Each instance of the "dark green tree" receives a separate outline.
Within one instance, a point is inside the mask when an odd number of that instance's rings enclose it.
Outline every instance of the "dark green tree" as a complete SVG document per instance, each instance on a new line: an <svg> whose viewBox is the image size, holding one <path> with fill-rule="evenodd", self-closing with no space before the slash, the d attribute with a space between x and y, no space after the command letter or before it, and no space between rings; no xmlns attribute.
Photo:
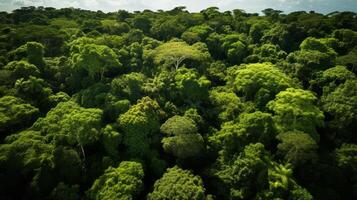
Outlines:
<svg viewBox="0 0 357 200"><path fill-rule="evenodd" d="M317 161L318 157L317 152L318 146L315 140L309 135L305 133L298 131L293 132L289 132L278 134L277 138L280 142L277 147L278 149L277 155L282 156L286 162L292 163L296 168L306 163L311 162L313 163Z"/></svg>
<svg viewBox="0 0 357 200"><path fill-rule="evenodd" d="M195 122L191 119L186 117L178 116L173 116L166 121L160 128L161 132L165 134L165 136L162 140L163 147L164 151L170 153L174 154L177 158L182 159L199 156L202 152L204 148L204 142L202 136L197 132L197 128Z"/></svg>
<svg viewBox="0 0 357 200"><path fill-rule="evenodd" d="M73 65L73 70L78 71L83 70L87 72L90 77L96 80L102 80L104 77L106 72L116 73L120 72L122 66L120 62L118 61L116 53L112 49L107 46L103 45L89 44L84 44L86 45L74 46L72 47L71 58Z"/></svg>
<svg viewBox="0 0 357 200"><path fill-rule="evenodd" d="M356 109L357 109L356 90L354 89L357 85L357 79L352 79L347 81L339 86L335 90L321 98L322 106L323 111L327 113L330 118L328 122L328 126L332 129L329 135L331 139L338 137L349 139L353 139L353 141L356 141L356 137L352 133L355 128L357 120Z"/></svg>
<svg viewBox="0 0 357 200"><path fill-rule="evenodd" d="M10 132L16 130L18 130L27 126L31 125L32 121L33 123L39 115L39 109L27 103L23 100L19 98L12 96L4 96L0 98L0 127L1 139L5 136Z"/></svg>

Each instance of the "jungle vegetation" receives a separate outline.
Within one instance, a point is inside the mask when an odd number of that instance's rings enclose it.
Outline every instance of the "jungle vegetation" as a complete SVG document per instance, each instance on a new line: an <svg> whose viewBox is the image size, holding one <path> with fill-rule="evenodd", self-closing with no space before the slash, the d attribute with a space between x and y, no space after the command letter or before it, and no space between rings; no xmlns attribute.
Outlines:
<svg viewBox="0 0 357 200"><path fill-rule="evenodd" d="M152 200L251 200L335 200L357 199L357 14L352 12L336 12L328 14L300 11L285 14L280 10L264 9L263 14L249 13L239 9L223 12L214 6L195 13L188 12L184 6L168 10L128 12L124 10L108 13L69 8L57 9L49 7L24 7L8 13L0 12L0 199L111 200L147 199Z"/></svg>

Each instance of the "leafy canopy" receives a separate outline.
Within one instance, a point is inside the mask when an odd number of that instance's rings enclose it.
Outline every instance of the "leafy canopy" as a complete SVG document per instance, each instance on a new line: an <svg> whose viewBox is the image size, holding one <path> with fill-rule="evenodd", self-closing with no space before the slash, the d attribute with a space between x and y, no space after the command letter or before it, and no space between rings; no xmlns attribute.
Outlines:
<svg viewBox="0 0 357 200"><path fill-rule="evenodd" d="M319 136L315 128L323 126L324 113L315 105L317 98L312 92L300 89L289 88L276 95L276 98L268 103L267 107L275 113L274 118L279 131L283 132L299 130L307 133L318 142Z"/></svg>
<svg viewBox="0 0 357 200"><path fill-rule="evenodd" d="M201 200L205 199L205 189L203 185L202 179L198 176L194 175L191 171L181 169L177 166L168 169L161 178L155 182L153 192L149 193L147 197L150 200L161 200L172 199L193 200Z"/></svg>
<svg viewBox="0 0 357 200"><path fill-rule="evenodd" d="M173 65L176 69L178 69L183 61L187 59L188 60L193 60L200 61L204 59L205 55L198 49L193 46L191 46L184 42L179 42L173 41L171 42L167 42L163 44L158 47L153 51L154 61L156 64L160 64L165 63L169 65Z"/></svg>
<svg viewBox="0 0 357 200"><path fill-rule="evenodd" d="M143 185L144 172L141 164L136 162L130 161L122 161L117 168L111 167L105 170L104 174L102 175L96 180L94 182L90 189L86 192L86 196L90 199L97 200L101 199L106 200L112 199L115 200L129 199L133 199L138 196L142 189Z"/></svg>

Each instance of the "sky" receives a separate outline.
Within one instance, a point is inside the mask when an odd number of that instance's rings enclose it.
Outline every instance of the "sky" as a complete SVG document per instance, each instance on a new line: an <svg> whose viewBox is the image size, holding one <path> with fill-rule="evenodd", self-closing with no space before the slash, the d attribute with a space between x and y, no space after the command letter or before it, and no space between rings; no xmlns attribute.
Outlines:
<svg viewBox="0 0 357 200"><path fill-rule="evenodd" d="M257 13L266 8L271 8L281 10L287 13L294 11L303 10L307 11L314 10L314 11L326 14L335 11L350 11L357 12L357 0L190 0L114 0L0 0L0 11L10 11L25 6L40 6L60 8L67 7L71 7L92 10L101 10L105 12L111 12L119 10L123 10L134 11L148 9L155 11L161 9L166 11L178 6L186 6L187 10L193 12L197 12L205 8L213 6L219 7L221 11L237 9L242 9L250 13Z"/></svg>

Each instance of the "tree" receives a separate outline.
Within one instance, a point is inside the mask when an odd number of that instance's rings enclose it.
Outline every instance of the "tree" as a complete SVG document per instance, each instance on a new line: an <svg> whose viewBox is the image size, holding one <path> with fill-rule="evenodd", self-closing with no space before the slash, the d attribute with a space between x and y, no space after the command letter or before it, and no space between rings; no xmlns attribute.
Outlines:
<svg viewBox="0 0 357 200"><path fill-rule="evenodd" d="M212 169L211 168L210 174L214 179L213 183L215 187L220 198L225 199L248 199L254 197L256 191L264 187L267 181L266 179L268 172L268 164L266 160L268 158L268 154L263 145L259 143L255 144L251 144L247 145L241 153L232 160L225 162L223 160L217 159L216 163Z"/></svg>
<svg viewBox="0 0 357 200"><path fill-rule="evenodd" d="M299 78L306 85L311 78L313 74L319 71L325 70L329 68L334 66L336 61L336 53L330 43L334 41L326 38L320 39L309 37L302 42L300 46L300 51L293 52L288 55L286 59L289 63L295 63L290 70L291 70L293 75Z"/></svg>
<svg viewBox="0 0 357 200"><path fill-rule="evenodd" d="M180 159L184 159L190 157L194 157L199 156L202 151L204 147L204 142L202 136L197 132L197 128L195 122L191 119L186 117L178 116L177 115L170 118L162 125L160 129L163 134L164 132L165 136L162 140L163 147L165 152L172 153Z"/></svg>
<svg viewBox="0 0 357 200"><path fill-rule="evenodd" d="M170 136L179 135L184 135L193 134L197 132L197 128L195 122L191 119L186 117L178 116L177 115L170 118L160 127L160 131L165 134Z"/></svg>
<svg viewBox="0 0 357 200"><path fill-rule="evenodd" d="M151 21L147 16L143 15L137 15L132 19L131 23L133 27L141 30L146 34L150 33L151 25Z"/></svg>
<svg viewBox="0 0 357 200"><path fill-rule="evenodd" d="M43 57L44 55L44 47L42 44L35 42L28 42L27 44L26 42L27 52L27 56L28 62L35 65L39 68L41 69L43 67L44 63Z"/></svg>
<svg viewBox="0 0 357 200"><path fill-rule="evenodd" d="M357 102L356 98L357 94L355 89L353 89L357 87L357 79L351 79L342 84L329 94L325 95L321 98L322 107L323 111L327 113L331 118L328 122L328 126L332 129L330 137L332 139L339 136L343 138L350 139L357 141L355 136L352 133L355 128L357 120L356 110L357 108Z"/></svg>
<svg viewBox="0 0 357 200"><path fill-rule="evenodd" d="M70 100L70 96L67 93L63 92L58 92L58 93L51 95L48 97L49 104L49 108L51 108L55 107L58 103L63 102L69 101Z"/></svg>
<svg viewBox="0 0 357 200"><path fill-rule="evenodd" d="M335 59L327 54L326 53L322 53L318 51L298 51L291 53L287 56L286 60L290 63L291 63L289 71L291 71L291 74L296 77L300 79L306 86L307 84L309 79L311 79L312 75L317 72L325 70L335 65Z"/></svg>
<svg viewBox="0 0 357 200"><path fill-rule="evenodd" d="M72 101L65 102L61 102L54 108L47 113L46 117L40 118L34 123L33 128L40 131L45 135L52 136L52 139L61 141L61 138L65 138L65 141L71 145L78 145L80 148L84 157L85 157L84 145L85 146L91 145L100 140L101 134L100 130L102 119L102 110L95 108L83 108L79 106L79 105Z"/></svg>
<svg viewBox="0 0 357 200"><path fill-rule="evenodd" d="M78 9L28 6L9 12L0 12L0 199L143 199L268 200L357 199L356 150L357 110L357 12L335 12L323 14L312 11L300 11L287 13L269 8L259 13L249 13L239 9L220 11L218 7L211 7L198 12L190 12L183 5L167 10L116 11L108 12ZM116 0L90 0L109 5ZM33 3L38 0L15 0L21 2Z"/></svg>
<svg viewBox="0 0 357 200"><path fill-rule="evenodd" d="M157 102L148 97L143 97L142 99L138 100L137 104L131 107L128 111L118 117L117 122L119 123L119 127L123 133L123 144L127 147L127 151L130 156L137 157L142 157L146 155L150 150L150 146L154 141L155 136L159 131L160 126L159 121L159 112L160 108Z"/></svg>
<svg viewBox="0 0 357 200"><path fill-rule="evenodd" d="M221 61L215 61L217 62L212 62L206 70L205 74L210 81L211 81L213 86L219 85L223 85L225 84L226 70L227 66Z"/></svg>
<svg viewBox="0 0 357 200"><path fill-rule="evenodd" d="M197 109L198 108L189 108L189 109L185 111L184 116L185 117L189 118L194 121L198 128L198 130L202 129L205 125L205 121L204 119L199 113Z"/></svg>
<svg viewBox="0 0 357 200"><path fill-rule="evenodd" d="M288 51L292 49L291 47L294 43L293 39L294 35L290 33L289 32L289 28L286 24L282 24L276 23L272 28L264 32L263 37L262 35L261 41L265 43L270 43L276 45L277 45L282 49L286 51Z"/></svg>
<svg viewBox="0 0 357 200"><path fill-rule="evenodd" d="M24 99L28 100L28 101L37 106L42 110L43 110L48 107L48 98L53 92L49 85L44 79L31 76L27 79L21 78L16 81L14 87L16 90L16 94Z"/></svg>
<svg viewBox="0 0 357 200"><path fill-rule="evenodd" d="M260 39L262 38L264 33L269 26L269 23L265 21L259 21L255 23L250 27L249 34L250 38L252 39L254 43L259 43Z"/></svg>
<svg viewBox="0 0 357 200"><path fill-rule="evenodd" d="M182 34L181 37L184 40L188 43L190 44L194 44L196 42L202 42L207 38L209 34L213 32L213 30L210 26L206 25L199 25L191 27Z"/></svg>
<svg viewBox="0 0 357 200"><path fill-rule="evenodd" d="M357 185L357 171L356 173L357 167L357 161L356 157L357 149L357 144L343 143L340 147L336 149L334 153L335 159L339 168L343 169L343 172L347 180L349 180L349 185L351 189L353 192L349 194L351 194L355 197L357 197L357 195L354 189Z"/></svg>
<svg viewBox="0 0 357 200"><path fill-rule="evenodd" d="M107 33L113 35L120 35L120 34L128 32L130 28L126 23L115 21L117 20L106 19L105 20L101 20L101 26L100 24L98 28L99 28L101 32Z"/></svg>
<svg viewBox="0 0 357 200"><path fill-rule="evenodd" d="M14 83L16 79L24 78L26 79L30 77L30 76L39 77L40 73L39 69L36 66L25 61L12 61L2 68L4 70L10 71L10 75L11 83Z"/></svg>
<svg viewBox="0 0 357 200"><path fill-rule="evenodd" d="M338 29L333 31L333 38L336 38L339 42L339 47L338 49L340 54L344 54L346 53L354 47L357 43L357 34L356 32L349 29Z"/></svg>
<svg viewBox="0 0 357 200"><path fill-rule="evenodd" d="M215 107L214 113L217 114L220 121L223 122L234 120L243 110L243 104L241 100L235 93L215 90L211 90L210 93L210 97L209 95L210 100Z"/></svg>
<svg viewBox="0 0 357 200"><path fill-rule="evenodd" d="M126 99L122 100L117 99L117 98L112 95L108 95L106 101L104 110L104 119L107 121L113 122L116 121L119 115L124 113L129 110L129 109L131 105L130 101Z"/></svg>
<svg viewBox="0 0 357 200"><path fill-rule="evenodd" d="M19 98L12 96L4 96L0 98L0 128L1 138L7 135L2 135L12 131L17 130L24 128L34 122L39 115L39 109L27 103L23 100Z"/></svg>
<svg viewBox="0 0 357 200"><path fill-rule="evenodd" d="M357 48L354 48L346 55L341 56L337 57L336 62L339 65L347 66L352 72L356 73L357 71L357 61L356 57L357 53Z"/></svg>
<svg viewBox="0 0 357 200"><path fill-rule="evenodd" d="M317 161L318 156L317 153L318 146L313 138L309 135L305 133L298 131L293 132L289 132L278 134L277 138L281 143L277 145L278 150L277 154L283 157L286 162L292 163L294 167L298 167L302 166L306 163L311 162L313 163Z"/></svg>
<svg viewBox="0 0 357 200"><path fill-rule="evenodd" d="M85 166L80 157L80 155L76 150L71 148L72 147L60 146L56 146L56 147L53 152L53 172L59 176L58 181L62 181L69 184L75 184L79 183L82 179L82 177L85 173L84 166ZM44 178L44 184L46 184L46 178Z"/></svg>
<svg viewBox="0 0 357 200"><path fill-rule="evenodd" d="M73 65L73 70L85 70L91 78L95 79L99 75L100 80L104 79L105 72L117 73L121 70L122 64L118 61L116 53L110 48L104 45L88 44L84 44L86 45L74 46L72 47L71 58Z"/></svg>
<svg viewBox="0 0 357 200"><path fill-rule="evenodd" d="M297 184L293 178L293 171L290 164L286 164L284 165L273 162L269 162L268 177L267 176L269 188L258 193L256 199L262 200L267 199L287 199L296 200L294 199L301 200L313 200L312 195L304 188Z"/></svg>
<svg viewBox="0 0 357 200"><path fill-rule="evenodd" d="M224 49L221 47L222 43L222 37L224 37L224 35L219 34L216 32L212 32L206 39L206 43L209 49L210 54L211 54L214 59L224 59L226 55Z"/></svg>
<svg viewBox="0 0 357 200"><path fill-rule="evenodd" d="M130 100L131 102L135 102L142 97L143 93L143 86L146 80L145 74L134 72L122 75L117 78L113 79L111 83L111 93L120 98L122 98Z"/></svg>
<svg viewBox="0 0 357 200"><path fill-rule="evenodd" d="M327 38L317 39L313 37L307 37L300 45L300 49L303 51L318 51L320 52L329 54L331 56L336 56L336 52L335 51L332 47L334 43L336 43L338 42L331 38Z"/></svg>
<svg viewBox="0 0 357 200"><path fill-rule="evenodd" d="M347 69L345 66L335 66L337 67L330 68L322 72L316 74L314 79L310 80L310 88L314 91L321 95L323 94L327 95L327 94L332 92L335 88L341 84L345 83L346 81L351 79L351 80L356 78L355 74Z"/></svg>
<svg viewBox="0 0 357 200"><path fill-rule="evenodd" d="M52 163L52 153L54 149L53 145L49 144L41 134L40 132L36 131L27 130L6 137L3 144L0 145L0 166L1 170L0 174L2 180L0 184L3 189L0 193L3 196L19 196L18 191L25 192L24 187L34 180L37 173L41 167L46 167L48 163ZM52 185L51 178L49 177L47 184Z"/></svg>
<svg viewBox="0 0 357 200"><path fill-rule="evenodd" d="M227 84L233 88L239 94L244 95L247 100L254 100L258 106L263 107L269 100L273 99L275 95L286 88L295 86L294 81L281 71L274 65L270 63L256 63L254 64L244 64L238 67L233 67L228 69Z"/></svg>
<svg viewBox="0 0 357 200"><path fill-rule="evenodd" d="M230 35L225 35L221 40L221 47L224 51L227 59L230 64L240 64L243 60L247 53L247 47L245 43L246 39L241 35L237 34L228 34Z"/></svg>
<svg viewBox="0 0 357 200"><path fill-rule="evenodd" d="M179 37L185 30L186 26L178 21L180 20L176 17L168 17L157 20L156 19L152 25L151 30L152 35L161 40L169 40L174 37Z"/></svg>
<svg viewBox="0 0 357 200"><path fill-rule="evenodd" d="M171 92L170 100L171 99L179 104L183 103L182 102L190 104L195 103L199 104L202 101L208 97L208 88L210 85L210 81L204 76L200 76L196 70L192 69L188 69L183 67L175 71L173 75L173 82L174 86L172 90L176 92Z"/></svg>
<svg viewBox="0 0 357 200"><path fill-rule="evenodd" d="M72 96L73 101L74 100L80 105L87 108L102 107L105 103L107 96L108 96L109 86L100 82L94 84L87 88L80 91Z"/></svg>
<svg viewBox="0 0 357 200"><path fill-rule="evenodd" d="M275 21L276 20L279 18L279 14L283 12L284 11L276 10L275 10L271 8L268 8L261 11L265 14L265 16L271 17L270 18Z"/></svg>
<svg viewBox="0 0 357 200"><path fill-rule="evenodd" d="M356 153L357 149L357 145L355 144L349 144L345 143L341 145L341 147L336 149L335 151L335 155L337 163L338 166L343 168L346 169L347 169L347 173L354 176L353 178L356 178L356 173L357 167L356 169L357 164Z"/></svg>
<svg viewBox="0 0 357 200"><path fill-rule="evenodd" d="M163 64L172 65L174 66L176 70L180 67L181 63L186 60L190 60L201 61L205 59L205 54L198 49L193 46L191 46L184 42L180 42L170 41L172 42L167 42L163 44L156 48L153 52L154 62L157 64Z"/></svg>
<svg viewBox="0 0 357 200"><path fill-rule="evenodd" d="M69 140L71 144L78 143L82 151L84 157L85 159L85 153L83 147L89 145L93 144L99 140L101 136L100 128L102 119L101 120L102 114L102 110L94 108L85 109L78 106L76 110L74 110L63 118L59 123L62 127L63 134L69 134Z"/></svg>
<svg viewBox="0 0 357 200"><path fill-rule="evenodd" d="M247 113L241 114L237 120L228 122L222 124L221 129L208 138L210 142L216 149L221 150L220 154L226 157L232 156L234 154L241 151L244 147L250 143L254 143L259 142L264 144L268 147L271 147L273 139L275 135L275 131L273 125L273 117L269 114L258 111L253 113Z"/></svg>
<svg viewBox="0 0 357 200"><path fill-rule="evenodd" d="M285 51L280 50L279 46L271 44L263 44L262 46L258 47L254 47L253 52L253 54L247 57L245 60L251 63L260 62L267 62L276 63L283 58L284 60L287 55Z"/></svg>
<svg viewBox="0 0 357 200"><path fill-rule="evenodd" d="M148 194L147 199L150 200L159 200L172 199L193 200L205 200L205 189L203 185L202 179L198 176L194 175L191 171L182 169L176 166L167 170L164 175L160 179L155 182L154 186L154 190Z"/></svg>
<svg viewBox="0 0 357 200"><path fill-rule="evenodd" d="M219 15L220 15L219 8L217 7L210 7L208 8L207 8L203 10L200 11L200 13L202 13L206 19L210 19L214 18Z"/></svg>
<svg viewBox="0 0 357 200"><path fill-rule="evenodd" d="M324 116L323 112L315 105L317 99L312 92L300 89L289 88L276 95L276 98L268 103L267 107L275 113L274 117L277 127L280 132L283 132L299 130L308 133L315 141L319 141L319 136L316 130L317 127L323 126L323 122Z"/></svg>
<svg viewBox="0 0 357 200"><path fill-rule="evenodd" d="M119 59L122 64L126 67L125 71L135 71L137 72L142 71L143 63L143 46L137 42L134 42L130 44L130 45L122 47L118 52Z"/></svg>
<svg viewBox="0 0 357 200"><path fill-rule="evenodd" d="M118 147L122 142L122 134L116 131L112 125L108 124L105 128L102 129L102 142L105 149L107 153L111 156L115 158L117 158L119 153L118 148Z"/></svg>
<svg viewBox="0 0 357 200"><path fill-rule="evenodd" d="M137 197L143 188L143 184L144 172L141 164L136 162L128 161L122 161L117 168L111 167L105 170L104 174L97 179L86 193L87 198L90 199L97 200L101 199L106 200L113 199L117 200L124 199L133 199Z"/></svg>

